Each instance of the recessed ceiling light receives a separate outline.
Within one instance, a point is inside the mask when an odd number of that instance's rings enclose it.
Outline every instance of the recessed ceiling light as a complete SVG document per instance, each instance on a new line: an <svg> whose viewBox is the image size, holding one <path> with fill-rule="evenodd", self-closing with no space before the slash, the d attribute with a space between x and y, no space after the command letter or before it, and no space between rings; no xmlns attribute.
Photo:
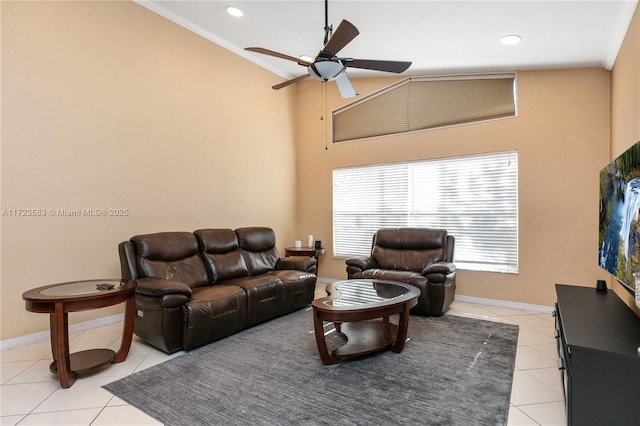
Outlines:
<svg viewBox="0 0 640 426"><path fill-rule="evenodd" d="M513 45L518 44L521 40L521 36L517 35L504 35L500 40L501 44L506 45Z"/></svg>
<svg viewBox="0 0 640 426"><path fill-rule="evenodd" d="M226 9L229 14L235 17L241 17L243 16L243 12L239 9L233 6L227 6Z"/></svg>
<svg viewBox="0 0 640 426"><path fill-rule="evenodd" d="M314 58L311 57L306 55L303 55L299 58L306 62L310 62L310 63L314 61Z"/></svg>

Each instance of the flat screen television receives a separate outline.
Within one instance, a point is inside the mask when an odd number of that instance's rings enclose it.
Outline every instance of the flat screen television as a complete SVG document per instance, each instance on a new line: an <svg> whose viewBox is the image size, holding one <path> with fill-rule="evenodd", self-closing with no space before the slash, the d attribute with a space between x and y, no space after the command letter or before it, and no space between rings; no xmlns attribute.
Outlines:
<svg viewBox="0 0 640 426"><path fill-rule="evenodd" d="M635 280L633 273L640 272L640 224L639 220L640 202L640 141L639 141L600 171L599 247L599 265L611 274L631 293L635 293Z"/></svg>

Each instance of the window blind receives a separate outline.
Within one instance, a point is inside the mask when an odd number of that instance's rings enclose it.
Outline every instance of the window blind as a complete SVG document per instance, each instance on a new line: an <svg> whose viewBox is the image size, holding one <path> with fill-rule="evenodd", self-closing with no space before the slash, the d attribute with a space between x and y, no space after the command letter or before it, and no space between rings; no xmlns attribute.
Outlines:
<svg viewBox="0 0 640 426"><path fill-rule="evenodd" d="M459 268L503 272L517 272L518 258L518 234L517 151L506 152L393 164L345 168L333 170L333 204L334 256L342 258L369 256L371 249L372 236L377 229L385 227L425 227L445 229L456 238L455 249L455 262Z"/></svg>
<svg viewBox="0 0 640 426"><path fill-rule="evenodd" d="M515 116L516 111L515 92L515 73L474 76L412 77L348 105L333 112L333 143L342 142L366 138L417 131L486 120Z"/></svg>

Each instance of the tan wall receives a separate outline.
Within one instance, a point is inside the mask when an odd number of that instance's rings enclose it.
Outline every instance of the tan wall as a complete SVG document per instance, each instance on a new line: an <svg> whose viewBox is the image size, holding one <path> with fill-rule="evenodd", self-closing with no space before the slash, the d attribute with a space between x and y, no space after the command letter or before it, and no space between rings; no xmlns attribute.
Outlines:
<svg viewBox="0 0 640 426"><path fill-rule="evenodd" d="M295 169L293 99L287 92L275 92L269 87L280 78L132 2L2 2L2 208L70 209L128 208L127 217L2 217L1 340L49 329L47 315L26 312L21 296L27 289L56 282L120 276L116 244L136 234L168 230L191 230L207 227L272 226L281 242L294 240L295 210ZM121 306L96 312L71 314L72 323L121 312Z"/></svg>
<svg viewBox="0 0 640 426"><path fill-rule="evenodd" d="M304 81L298 89L299 186L304 189L299 192L298 202L300 234L312 233L324 242L329 254L320 260L321 276L336 279L346 279L344 259L332 259L332 229L331 172L336 167L405 161L516 149L519 153L519 274L510 274L458 271L457 294L477 297L551 306L555 299L554 283L595 286L596 279L604 279L608 276L598 265L598 185L599 171L609 160L609 72L601 69L576 69L572 70L532 71L517 73L519 116L515 118L330 146L325 151L325 139L330 132L325 128L327 120L320 120L321 107L325 101L316 81ZM362 96L396 79L354 79L353 83ZM346 104L336 93L334 86L330 84L326 101L330 110Z"/></svg>
<svg viewBox="0 0 640 426"><path fill-rule="evenodd" d="M612 160L621 154L640 139L640 9L637 9L617 58L611 75L611 154L610 159ZM633 297L616 282L612 277L610 281L612 287L623 300L640 314L640 309L635 308Z"/></svg>

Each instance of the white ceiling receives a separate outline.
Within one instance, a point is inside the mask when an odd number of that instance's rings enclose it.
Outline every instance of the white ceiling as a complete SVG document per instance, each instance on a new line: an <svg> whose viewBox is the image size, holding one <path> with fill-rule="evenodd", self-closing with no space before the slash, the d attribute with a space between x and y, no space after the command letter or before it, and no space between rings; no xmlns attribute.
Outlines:
<svg viewBox="0 0 640 426"><path fill-rule="evenodd" d="M408 60L414 64L404 73L410 75L579 67L599 67L611 69L639 0L619 1L540 1L413 1L329 0L329 23L335 30L343 18L358 27L360 34L340 52L339 56L361 59ZM305 74L307 70L294 62L245 51L244 47L262 47L292 56L308 55L314 57L322 47L325 17L323 0L284 1L246 1L242 0L206 1L179 0L175 1L137 1L141 5L238 54L286 79ZM523 40L516 46L504 46L498 41L505 34L520 34ZM386 73L350 68L348 74L352 76L378 76ZM237 6L245 13L241 18L231 17L224 8L229 5ZM283 81L274 76L274 84Z"/></svg>

